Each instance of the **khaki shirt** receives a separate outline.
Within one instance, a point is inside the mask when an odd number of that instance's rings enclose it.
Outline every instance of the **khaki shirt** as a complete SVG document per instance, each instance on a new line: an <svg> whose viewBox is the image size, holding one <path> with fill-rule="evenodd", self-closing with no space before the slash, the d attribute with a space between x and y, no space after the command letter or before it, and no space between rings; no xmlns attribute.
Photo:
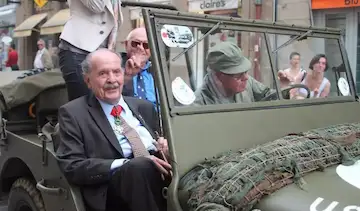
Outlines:
<svg viewBox="0 0 360 211"><path fill-rule="evenodd" d="M232 97L228 97L224 96L214 82L214 77L213 72L209 72L205 77L204 83L201 88L198 89L195 93L196 99L193 105L207 105L216 104L239 103L249 103L258 101L272 93L270 88L259 82L250 76L247 82L246 88L243 92L236 94Z"/></svg>

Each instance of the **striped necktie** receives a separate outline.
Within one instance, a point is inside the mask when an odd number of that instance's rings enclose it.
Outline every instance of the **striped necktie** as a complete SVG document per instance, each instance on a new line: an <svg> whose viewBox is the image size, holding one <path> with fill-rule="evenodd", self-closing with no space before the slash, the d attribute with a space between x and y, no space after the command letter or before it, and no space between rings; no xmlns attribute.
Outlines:
<svg viewBox="0 0 360 211"><path fill-rule="evenodd" d="M134 157L138 157L150 155L149 154L139 135L134 128L133 128L126 122L124 118L120 115L123 109L120 105L116 105L118 106L114 106L111 112L111 115L114 116L115 120L115 124L116 126L121 128L122 133L127 139L131 146Z"/></svg>

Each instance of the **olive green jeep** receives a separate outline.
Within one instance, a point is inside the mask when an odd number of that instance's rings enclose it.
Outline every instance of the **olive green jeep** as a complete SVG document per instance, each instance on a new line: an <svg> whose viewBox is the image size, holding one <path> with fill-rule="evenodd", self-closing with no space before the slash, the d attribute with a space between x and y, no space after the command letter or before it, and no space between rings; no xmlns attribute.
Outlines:
<svg viewBox="0 0 360 211"><path fill-rule="evenodd" d="M173 169L173 179L171 185L163 192L168 201L168 210L246 210L279 211L328 210L341 211L360 210L359 161L360 107L349 62L344 47L342 31L337 29L290 25L231 17L174 11L165 6L161 9L147 9L155 5L129 2L128 6L143 6L142 11L151 50L151 69L154 73L163 135L168 139ZM67 102L67 92L59 70L27 77L0 87L1 110L0 123L0 184L2 200L7 201L9 211L86 211L86 206L83 202L80 188L69 183L61 172L54 152L59 142L57 134L57 109ZM211 71L207 64L207 51L223 41L233 42L241 47L243 53L253 64L247 74L270 89L271 93L256 100L244 103L220 103L209 105L194 105L197 91L207 81L203 80ZM327 97L316 98L306 83L293 83L282 88L277 71L289 68L289 56L294 50L301 55L300 66L310 75L309 63L314 56L320 53L327 55L328 67L324 75L331 84ZM295 99L291 97L292 90L303 89L308 92L303 99ZM48 83L36 83L33 78L47 78ZM15 97L22 91L23 100Z"/></svg>

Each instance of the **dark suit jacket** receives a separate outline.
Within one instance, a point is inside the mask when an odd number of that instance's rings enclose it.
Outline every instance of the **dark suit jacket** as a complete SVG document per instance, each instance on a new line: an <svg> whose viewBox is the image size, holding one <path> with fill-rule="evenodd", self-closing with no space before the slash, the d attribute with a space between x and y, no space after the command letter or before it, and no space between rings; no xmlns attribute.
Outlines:
<svg viewBox="0 0 360 211"><path fill-rule="evenodd" d="M123 158L123 153L119 143L97 99L92 95L82 97L69 102L59 109L59 134L60 142L56 152L60 166L65 176L70 183L80 187L87 206L94 210L105 210L107 191L107 185L110 179L110 166L114 159L119 158ZM157 113L150 102L130 97L123 97L135 116L148 130L155 139L156 136L154 131L159 131L159 125Z"/></svg>
<svg viewBox="0 0 360 211"><path fill-rule="evenodd" d="M129 96L133 97L134 96L133 81L134 80L129 80L126 84L125 83L123 87L122 94L124 96ZM127 54L124 52L120 53L120 54L122 58L122 63L121 65L124 70L125 68L125 64L127 60Z"/></svg>
<svg viewBox="0 0 360 211"><path fill-rule="evenodd" d="M133 81L132 79L130 80L125 84L124 83L122 94L124 96L128 96L132 97L134 96Z"/></svg>

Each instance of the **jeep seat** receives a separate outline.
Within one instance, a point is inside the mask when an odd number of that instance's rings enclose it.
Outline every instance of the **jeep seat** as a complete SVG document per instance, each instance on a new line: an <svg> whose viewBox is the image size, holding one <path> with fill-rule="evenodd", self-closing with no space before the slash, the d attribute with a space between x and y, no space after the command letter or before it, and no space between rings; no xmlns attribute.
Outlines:
<svg viewBox="0 0 360 211"><path fill-rule="evenodd" d="M68 98L66 86L64 85L59 85L47 89L43 91L37 96L35 101L36 111L36 115L37 127L39 128L38 132L40 132L40 128L44 127L45 124L49 121L54 126L56 125L57 121L58 109L63 105L68 102Z"/></svg>

